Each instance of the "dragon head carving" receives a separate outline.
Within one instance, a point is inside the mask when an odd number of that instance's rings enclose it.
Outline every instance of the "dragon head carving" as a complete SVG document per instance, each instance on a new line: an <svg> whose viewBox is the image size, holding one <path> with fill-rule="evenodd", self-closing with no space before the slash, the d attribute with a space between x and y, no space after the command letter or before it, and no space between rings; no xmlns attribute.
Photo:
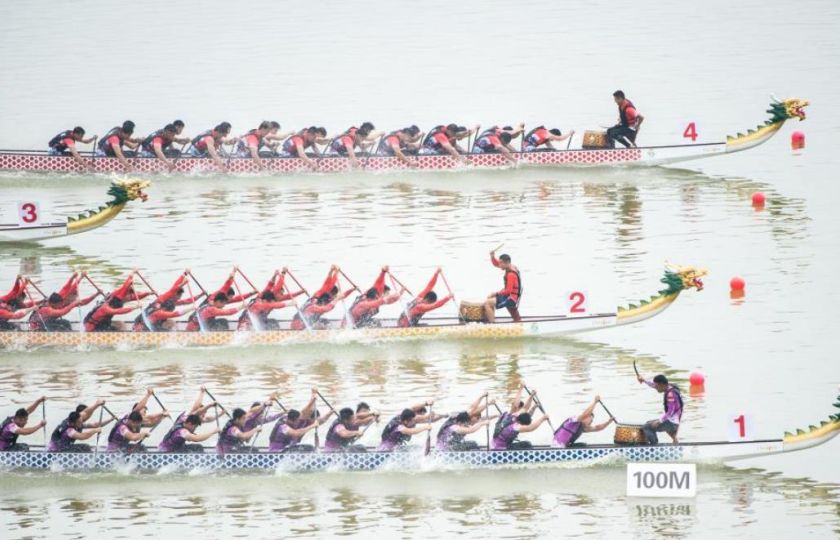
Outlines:
<svg viewBox="0 0 840 540"><path fill-rule="evenodd" d="M805 107L809 106L809 101L795 98L786 99L781 101L774 98L767 112L771 115L771 122L777 122L789 119L798 118L800 121L806 119Z"/></svg>
<svg viewBox="0 0 840 540"><path fill-rule="evenodd" d="M703 289L703 283L701 278L708 274L707 270L698 268L691 266L682 266L666 263L665 275L660 281L667 287L658 292L663 295L676 293L688 289L694 288L699 291Z"/></svg>
<svg viewBox="0 0 840 540"><path fill-rule="evenodd" d="M134 178L119 180L114 180L107 193L112 196L113 200L108 203L114 205L124 204L129 201L139 199L144 202L148 199L148 195L142 191L151 185L151 181Z"/></svg>

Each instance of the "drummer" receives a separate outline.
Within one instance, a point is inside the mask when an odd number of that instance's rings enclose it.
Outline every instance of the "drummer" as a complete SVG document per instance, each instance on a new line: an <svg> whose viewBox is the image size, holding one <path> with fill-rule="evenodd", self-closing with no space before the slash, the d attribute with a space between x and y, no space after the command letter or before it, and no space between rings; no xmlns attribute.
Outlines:
<svg viewBox="0 0 840 540"><path fill-rule="evenodd" d="M608 129L606 133L608 141L609 147L614 148L617 141L625 147L636 147L636 138L640 127L644 118L637 110L631 101L626 98L623 90L618 90L613 93L614 100L618 106L619 114L619 123Z"/></svg>
<svg viewBox="0 0 840 540"><path fill-rule="evenodd" d="M648 421L643 428L648 444L658 444L657 432L667 432L674 444L678 443L677 435L683 411L683 401L680 392L677 387L670 383L665 375L659 374L654 377L652 381L644 379L641 375L637 376L638 383L643 383L663 394L663 402L664 414L658 419Z"/></svg>
<svg viewBox="0 0 840 540"><path fill-rule="evenodd" d="M520 273L517 267L511 264L511 257L507 254L503 254L497 259L495 255L496 250L490 251L491 262L494 266L501 269L504 273L504 288L498 292L492 293L488 296L484 307L486 319L488 323L495 323L495 312L497 309L506 308L510 314L514 322L521 322L521 317L518 311L518 307L522 291Z"/></svg>
<svg viewBox="0 0 840 540"><path fill-rule="evenodd" d="M46 421L42 419L39 423L26 428L29 416L47 399L45 397L41 397L27 407L18 409L13 416L8 417L0 423L0 451L28 451L30 447L26 444L17 442L18 436L24 436L33 434L42 428L46 425Z"/></svg>
<svg viewBox="0 0 840 540"><path fill-rule="evenodd" d="M600 396L596 395L591 403L580 415L567 418L559 428L554 433L552 446L562 448L566 448L576 446L576 442L583 433L596 432L601 431L614 421L613 417L601 424L593 425L594 415L594 409L600 401Z"/></svg>

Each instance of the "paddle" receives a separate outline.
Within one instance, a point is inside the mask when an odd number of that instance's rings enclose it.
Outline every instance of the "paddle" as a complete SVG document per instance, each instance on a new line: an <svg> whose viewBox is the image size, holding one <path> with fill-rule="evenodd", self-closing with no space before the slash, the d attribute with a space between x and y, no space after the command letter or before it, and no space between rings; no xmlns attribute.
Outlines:
<svg viewBox="0 0 840 540"><path fill-rule="evenodd" d="M152 396L155 400L163 412L167 410L155 393L153 393ZM152 431L153 430L162 422L162 418L161 421L156 424L152 427ZM174 425L175 419L171 418L171 419Z"/></svg>
<svg viewBox="0 0 840 540"><path fill-rule="evenodd" d="M641 377L636 365L636 361L634 359L633 363L633 367L637 377L637 379Z"/></svg>
<svg viewBox="0 0 840 540"><path fill-rule="evenodd" d="M83 272L83 276L88 282L102 297L106 299L109 297L104 292L89 276L86 272Z"/></svg>
<svg viewBox="0 0 840 540"><path fill-rule="evenodd" d="M413 296L413 294L409 291L389 272L388 273L395 291L398 289L398 284L404 290ZM408 303L403 302L403 314L407 320L405 321L410 321Z"/></svg>
<svg viewBox="0 0 840 540"><path fill-rule="evenodd" d="M476 126L475 137L472 141L473 136L472 134L468 135L467 153L473 153L475 146L478 142L480 133L480 124Z"/></svg>
<svg viewBox="0 0 840 540"><path fill-rule="evenodd" d="M299 305L292 294L284 282L282 289L289 297L294 306L296 310L298 315L303 322L306 329L310 332L312 331L308 319L304 315L301 310ZM297 283L297 280L294 281Z"/></svg>
<svg viewBox="0 0 840 540"><path fill-rule="evenodd" d="M44 420L43 431L43 443L45 450L47 447L47 436L46 423L46 419L45 400L41 400L42 418L43 422Z"/></svg>
<svg viewBox="0 0 840 540"><path fill-rule="evenodd" d="M295 283L301 291L302 290L307 296L311 296L308 292L301 284L293 274L291 271L287 271L287 273ZM289 292L287 288L287 293Z"/></svg>
<svg viewBox="0 0 840 540"><path fill-rule="evenodd" d="M408 288L397 278L392 274L389 269L388 273L391 279L395 282L410 295L413 296L413 292Z"/></svg>
<svg viewBox="0 0 840 540"><path fill-rule="evenodd" d="M140 270L135 270L135 273L145 285L155 296L155 297L159 297L159 295L156 291L145 278L139 271Z"/></svg>
<svg viewBox="0 0 840 540"><path fill-rule="evenodd" d="M35 313L39 318L44 329L44 331L50 331L43 317L40 313L38 305L37 305L29 292L27 287L25 285L23 289L31 304L32 304L35 309Z"/></svg>
<svg viewBox="0 0 840 540"><path fill-rule="evenodd" d="M490 451L490 441L489 410L489 395L485 394L485 418L487 419L486 430L486 442L487 450Z"/></svg>
<svg viewBox="0 0 840 540"><path fill-rule="evenodd" d="M316 390L316 394L332 412L338 417L338 413L332 406L323 396L318 390Z"/></svg>
<svg viewBox="0 0 840 540"><path fill-rule="evenodd" d="M187 272L190 277L204 294L206 296L208 295L207 290L200 284L191 271L187 271Z"/></svg>
<svg viewBox="0 0 840 540"><path fill-rule="evenodd" d="M617 423L618 423L617 419L614 416L606 406L600 399L598 402L604 409L609 416Z"/></svg>
<svg viewBox="0 0 840 540"><path fill-rule="evenodd" d="M542 413L542 414L548 416L539 398L533 393L529 390L527 386L523 385L523 387L525 390L533 399ZM548 420L548 424L552 430L552 433L556 431L549 418Z"/></svg>
<svg viewBox="0 0 840 540"><path fill-rule="evenodd" d="M440 274L442 278L450 296L451 296L456 309L456 318L460 320L460 315L459 306L456 298L449 285L445 275L441 269Z"/></svg>
<svg viewBox="0 0 840 540"><path fill-rule="evenodd" d="M206 330L200 315L198 311L199 308L196 302L194 293L191 286L191 282L187 279L186 285L192 301L193 308L195 315L197 321L201 332L206 332ZM188 274L192 277L192 273ZM196 280L196 284L200 286Z"/></svg>
<svg viewBox="0 0 840 540"><path fill-rule="evenodd" d="M270 408L272 404L270 402L263 410L261 415L263 420L257 425L263 425L264 422L267 415L267 413ZM252 442L250 451L253 452L258 438L261 432L261 430L255 434Z"/></svg>
<svg viewBox="0 0 840 540"><path fill-rule="evenodd" d="M46 299L47 297L44 293L32 280L27 277L28 278L25 278L26 283L33 286L37 292L41 295L43 299Z"/></svg>
<svg viewBox="0 0 840 540"><path fill-rule="evenodd" d="M573 137L573 135L569 135L571 136L568 138L567 146L566 150L568 151L570 147Z"/></svg>
<svg viewBox="0 0 840 540"><path fill-rule="evenodd" d="M98 452L99 443L100 439L103 419L104 409L104 403L100 409L99 422L99 426L98 426L101 432L97 433L95 446L94 449L94 465L96 462L96 455Z"/></svg>
<svg viewBox="0 0 840 540"><path fill-rule="evenodd" d="M433 415L433 408L431 404L429 407L429 413L428 422L429 430L427 431L427 435L425 444L424 455L427 456L431 453L431 438Z"/></svg>
<svg viewBox="0 0 840 540"><path fill-rule="evenodd" d="M315 450L318 451L320 447L319 428L319 413L316 406L314 413L314 418L315 416L314 423L315 423L314 434Z"/></svg>
<svg viewBox="0 0 840 540"><path fill-rule="evenodd" d="M358 287L344 272L344 271L339 268L339 272L355 290L361 292L361 291Z"/></svg>
<svg viewBox="0 0 840 540"><path fill-rule="evenodd" d="M288 411L287 410L277 398L274 398L274 402L279 406L284 413Z"/></svg>
<svg viewBox="0 0 840 540"><path fill-rule="evenodd" d="M205 388L205 391L210 399L211 399L215 402L217 407L222 409L223 414L224 414L230 418L231 418L230 414L227 411L221 404L213 395L209 390ZM219 421L218 414L216 418L217 428L218 428L220 424Z"/></svg>
<svg viewBox="0 0 840 540"><path fill-rule="evenodd" d="M491 253L495 254L498 251L505 245L505 242L503 242L493 249Z"/></svg>
<svg viewBox="0 0 840 540"><path fill-rule="evenodd" d="M239 273L239 274L254 291L259 292L259 291L253 283L241 270L238 266L234 270Z"/></svg>

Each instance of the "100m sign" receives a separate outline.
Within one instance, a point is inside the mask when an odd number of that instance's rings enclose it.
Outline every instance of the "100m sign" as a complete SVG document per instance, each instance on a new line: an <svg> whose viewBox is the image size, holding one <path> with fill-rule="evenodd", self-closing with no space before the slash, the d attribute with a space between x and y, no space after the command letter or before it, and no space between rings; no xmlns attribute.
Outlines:
<svg viewBox="0 0 840 540"><path fill-rule="evenodd" d="M696 464L684 464L632 463L627 465L627 495L633 497L694 497L696 493Z"/></svg>

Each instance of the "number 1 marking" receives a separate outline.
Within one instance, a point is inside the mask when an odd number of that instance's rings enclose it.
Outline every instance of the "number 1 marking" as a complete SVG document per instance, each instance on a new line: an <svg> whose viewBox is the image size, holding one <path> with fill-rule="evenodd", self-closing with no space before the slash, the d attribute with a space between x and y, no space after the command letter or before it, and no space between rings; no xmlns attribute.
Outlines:
<svg viewBox="0 0 840 540"><path fill-rule="evenodd" d="M740 416L735 418L733 421L734 423L739 424L739 435L742 439L746 436L745 429L745 419L744 415L740 415Z"/></svg>

